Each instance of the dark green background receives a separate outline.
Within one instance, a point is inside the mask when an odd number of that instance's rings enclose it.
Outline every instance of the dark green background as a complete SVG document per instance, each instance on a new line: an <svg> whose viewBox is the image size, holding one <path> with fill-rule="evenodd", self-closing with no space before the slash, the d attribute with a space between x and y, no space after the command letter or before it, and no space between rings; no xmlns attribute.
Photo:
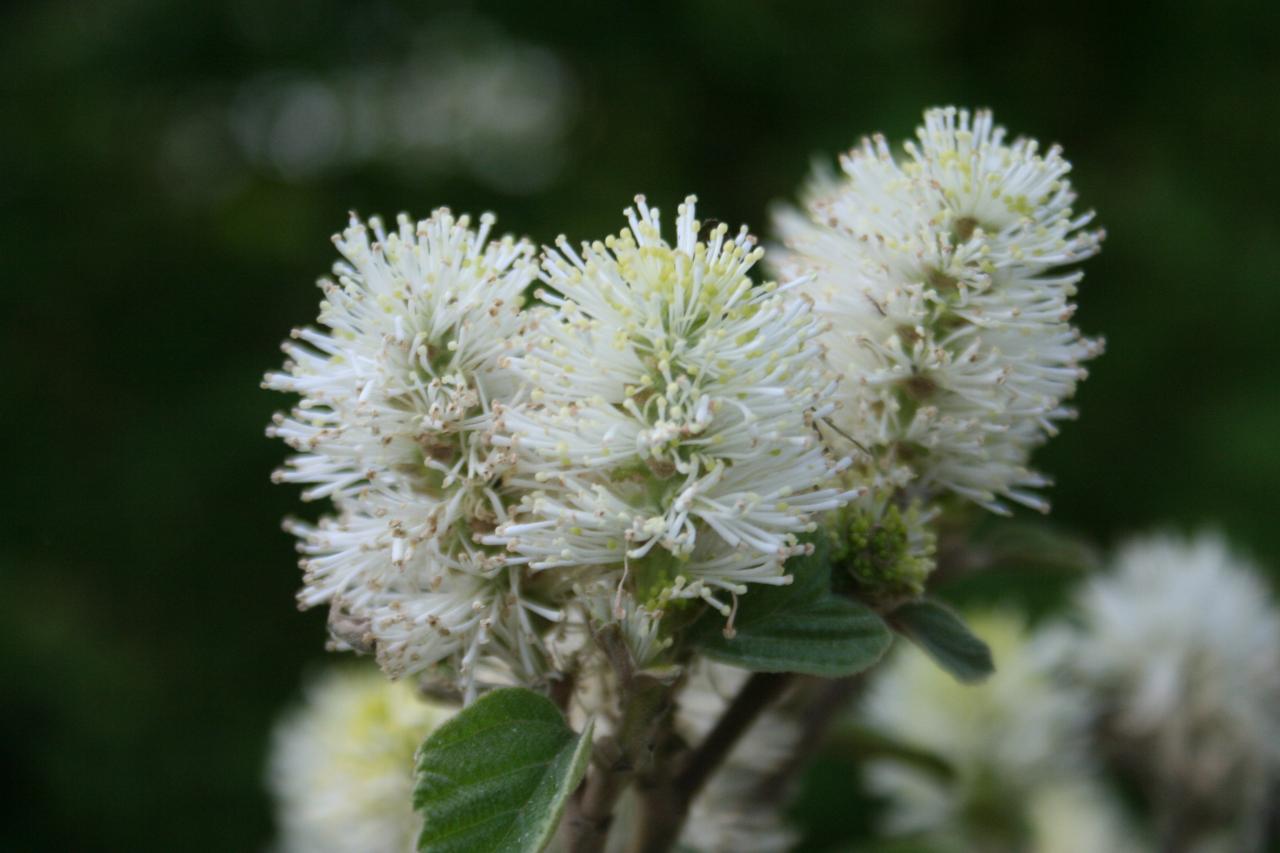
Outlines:
<svg viewBox="0 0 1280 853"><path fill-rule="evenodd" d="M1057 477L1054 519L1103 543L1155 524L1218 524L1263 560L1280 566L1274 485L1280 478L1280 396L1276 391L1280 248L1277 182L1280 5L1269 3L1162 4L888 3L747 2L496 4L424 8L409 4L69 0L9 8L0 20L0 300L6 498L0 549L0 764L15 782L0 809L0 849L251 851L271 838L271 812L259 780L270 720L296 693L303 669L321 658L323 614L294 611L295 557L278 519L299 507L296 490L268 484L284 449L261 435L271 412L287 402L257 388L289 328L315 317L315 280L334 259L328 240L352 207L364 212L494 209L504 227L539 239L598 237L621 226L620 211L639 190L669 211L687 191L700 194L702 214L766 231L769 203L792 194L814 154L833 154L870 129L905 137L927 104L991 105L1010 130L1065 144L1082 197L1110 232L1102 256L1087 265L1079 322L1109 345L1077 399L1083 414L1037 460ZM482 33L486 44L532 44L552 53L573 83L558 175L533 191L513 192L452 162L377 155L289 175L237 148L231 118L247 87L281 73L326 87L343 74L399 66L442 45L430 33Z"/></svg>

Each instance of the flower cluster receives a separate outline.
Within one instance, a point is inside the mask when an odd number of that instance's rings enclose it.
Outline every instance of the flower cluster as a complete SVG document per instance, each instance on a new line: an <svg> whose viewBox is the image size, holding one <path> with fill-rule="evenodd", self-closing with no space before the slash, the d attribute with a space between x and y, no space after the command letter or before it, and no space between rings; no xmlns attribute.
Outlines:
<svg viewBox="0 0 1280 853"><path fill-rule="evenodd" d="M691 196L680 208L674 245L661 235L659 213L641 198L627 213L630 229L575 251L563 237L537 261L531 243L507 238L490 242L491 216L482 217L477 231L444 209L418 224L402 216L395 231L356 221L335 241L345 260L325 282L319 329L296 330L284 370L267 375L265 387L301 395L301 402L269 428L298 451L276 479L308 485L304 498L330 498L337 513L316 523L289 521L304 556L303 606L329 604L336 647L374 650L392 677L432 670L453 676L473 695L478 667L489 667L527 683L545 676L568 649L578 648L587 622L620 620L639 661L663 649L657 621L672 602L704 601L732 620L733 602L753 584L787 584L784 561L804 548L797 535L815 528L817 514L840 506L860 490L833 482L843 465L829 456L814 423L832 412L835 378L825 369L812 304L785 286L753 281L749 272L763 254L745 228L731 239L724 225L702 228ZM547 646L548 628L573 625L561 650ZM540 306L526 308L523 296L538 277Z"/></svg>
<svg viewBox="0 0 1280 853"><path fill-rule="evenodd" d="M489 685L511 682L543 692L600 748L581 788L580 840L607 842L610 810L631 803L652 819L664 784L697 775L650 772L648 750L694 768L725 760L726 771L688 784L684 804L654 827L703 850L785 849L796 840L775 803L800 744L803 692L754 718L745 739L721 751L734 717L783 682L698 658L708 624L749 645L769 643L765 612L787 607L779 624L817 627L794 642L795 671L848 675L860 661L819 659L833 638L812 615L838 597L851 598L883 650L902 605L925 595L944 515L942 554L953 554L954 496L1004 514L1010 502L1047 510L1030 457L1066 417L1085 362L1102 348L1072 325L1078 261L1096 252L1102 236L1077 212L1061 151L1007 138L988 112L932 109L900 158L877 135L842 158L843 176L816 176L803 210L779 214L778 283L757 274L765 253L747 229L698 221L692 195L677 208L672 236L642 195L624 212L627 227L601 240L536 248L530 240L492 236L494 221L437 210L426 220L352 221L334 240L342 259L325 280L317 326L294 330L283 369L267 374L264 386L299 398L267 430L296 451L275 476L332 508L317 520L287 520L302 557L301 607L327 606L333 648L373 653L391 678L420 677L431 695L466 705ZM1222 640L1214 611L1179 643L1156 636L1191 596L1261 597L1225 570L1226 557L1204 545L1193 562L1214 567L1202 580L1156 597L1146 569L1170 556L1129 555L1130 568L1086 596L1084 638L1062 629L1032 643L1020 619L999 613L977 620L978 633L992 642L1001 669L981 687L960 686L916 652L898 653L872 688L864 718L891 736L869 766L871 787L890 801L889 827L958 850L1029 844L1048 852L1067 834L1089 850L1133 849L1122 819L1108 809L1085 745L1092 709L1152 745L1167 775L1200 773L1211 788L1236 773L1263 789L1280 763L1280 726L1270 709L1280 700L1280 620L1259 610L1256 629ZM408 754L446 714L406 687L333 678L314 689L312 706L279 729L273 774L288 841L299 849L406 849L419 824L408 808ZM788 559L816 552L814 583L792 597L765 589L789 584ZM1054 668L1044 649L1086 649L1084 669ZM1251 687L1221 675L1248 658ZM1155 646L1169 659L1149 666L1140 652ZM1247 697L1230 712L1210 696ZM1132 619L1122 606L1156 603ZM738 616L742 595L760 599Z"/></svg>
<svg viewBox="0 0 1280 853"><path fill-rule="evenodd" d="M855 446L871 454L878 469L914 478L921 493L952 492L997 512L1007 512L1007 500L1045 511L1047 504L1034 490L1049 481L1028 467L1029 455L1072 411L1064 405L1085 373L1081 363L1101 352L1101 341L1084 338L1072 324L1072 298L1082 274L1060 268L1096 253L1103 233L1083 229L1093 216L1072 212L1075 195L1066 176L1070 166L1056 146L1042 153L1034 139L1008 141L988 111L929 109L915 143L905 144L906 157L895 159L883 137L868 138L841 159L842 178L819 172L809 186L804 211L784 210L776 223L788 250L775 261L784 275L810 275L806 290L832 324L824 340L846 380L834 427Z"/></svg>
<svg viewBox="0 0 1280 853"><path fill-rule="evenodd" d="M268 429L297 451L276 478L305 485L304 498L330 500L334 511L316 521L287 521L303 556L302 607L328 605L333 647L373 652L391 677L425 674L455 683L470 698L483 680L543 685L584 662L598 627L616 623L636 665L657 663L673 644L673 632L707 607L719 612L731 637L738 600L755 586L789 584L786 560L811 548L802 537L824 524L834 541L840 591L885 609L922 594L933 566L935 499L946 489L1002 511L1004 498L1043 507L1031 490L1045 481L1026 467L1030 450L1052 431L1097 345L1069 324L1077 274L1055 269L1095 251L1101 234L1083 231L1060 152L1023 140L1008 145L989 117L934 109L901 163L878 137L844 158L845 179L819 179L810 193L809 215L787 214L778 223L789 247L778 267L795 275L778 283L754 277L764 253L748 230L698 222L692 195L677 209L673 239L663 234L660 212L639 195L620 233L575 247L563 235L540 252L525 239L490 239L494 217L456 217L444 208L418 223L402 215L393 228L356 219L334 240L343 259L325 281L318 326L295 330L284 369L267 375L264 386L301 398Z"/></svg>

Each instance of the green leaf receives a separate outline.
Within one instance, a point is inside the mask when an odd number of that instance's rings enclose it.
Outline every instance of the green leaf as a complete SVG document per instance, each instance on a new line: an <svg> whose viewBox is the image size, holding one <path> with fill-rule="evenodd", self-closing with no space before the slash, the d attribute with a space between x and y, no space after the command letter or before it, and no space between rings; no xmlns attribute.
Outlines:
<svg viewBox="0 0 1280 853"><path fill-rule="evenodd" d="M792 558L786 566L795 578L789 586L771 587L755 585L742 597L734 622L735 634L731 639L723 634L724 622L710 612L692 627L691 643L710 658L757 672L793 672L829 677L848 676L869 668L879 660L892 641L892 635L881 618L863 603L834 595L830 588L830 570L826 537L819 536L812 555Z"/></svg>
<svg viewBox="0 0 1280 853"><path fill-rule="evenodd" d="M559 709L545 697L527 689L510 688L491 691L451 719L428 737L418 752L414 806L425 818L417 849L434 853L446 851L540 851L550 842L570 796L585 774L591 747L591 724L578 736L567 726Z"/></svg>
<svg viewBox="0 0 1280 853"><path fill-rule="evenodd" d="M925 651L937 664L961 682L971 683L983 680L995 670L992 654L987 644L974 635L955 612L932 600L921 600L903 605L893 611L888 618L894 628Z"/></svg>

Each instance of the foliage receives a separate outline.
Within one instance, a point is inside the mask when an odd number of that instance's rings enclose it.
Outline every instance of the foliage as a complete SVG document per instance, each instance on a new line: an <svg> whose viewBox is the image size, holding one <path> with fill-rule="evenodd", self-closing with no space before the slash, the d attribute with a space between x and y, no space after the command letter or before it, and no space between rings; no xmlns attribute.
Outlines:
<svg viewBox="0 0 1280 853"><path fill-rule="evenodd" d="M995 671L995 667L990 648L971 632L961 619L954 612L935 601L926 599L901 605L888 618L894 628L920 647L940 666L959 680L966 683L980 681Z"/></svg>
<svg viewBox="0 0 1280 853"><path fill-rule="evenodd" d="M715 618L705 618L695 625L692 644L710 658L760 672L793 672L833 677L855 674L875 664L889 647L891 635L881 618L865 604L835 595L831 590L830 547L825 536L815 538L813 553L793 558L786 564L794 579L790 585L754 590L739 606L731 636Z"/></svg>
<svg viewBox="0 0 1280 853"><path fill-rule="evenodd" d="M508 688L486 694L427 738L418 754L414 802L425 818L417 849L434 853L450 851L539 851L546 847L555 831L569 797L584 775L591 750L591 725L577 735L565 723L560 711L546 698L528 689Z"/></svg>

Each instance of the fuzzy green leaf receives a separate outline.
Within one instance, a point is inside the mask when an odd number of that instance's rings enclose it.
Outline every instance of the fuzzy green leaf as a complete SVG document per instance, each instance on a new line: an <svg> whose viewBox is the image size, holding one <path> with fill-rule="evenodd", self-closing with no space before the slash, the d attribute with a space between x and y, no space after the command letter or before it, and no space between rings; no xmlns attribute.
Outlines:
<svg viewBox="0 0 1280 853"><path fill-rule="evenodd" d="M925 651L937 664L961 682L970 683L981 681L994 672L995 668L990 648L972 632L953 611L936 602L927 599L905 604L894 610L889 619L894 628Z"/></svg>
<svg viewBox="0 0 1280 853"><path fill-rule="evenodd" d="M580 735L573 733L552 701L530 690L511 688L489 692L429 736L418 752L413 806L423 814L424 824L417 849L437 853L457 851L541 851L550 842L569 798L585 773L591 746L591 725Z"/></svg>
<svg viewBox="0 0 1280 853"><path fill-rule="evenodd" d="M691 643L710 658L757 672L792 672L830 677L848 676L869 668L879 660L892 641L892 635L881 618L864 604L832 594L826 537L819 537L813 554L794 558L786 565L795 579L791 585L776 587L754 585L742 598L735 620L735 634L732 638L724 636L723 621L710 612L692 627Z"/></svg>

